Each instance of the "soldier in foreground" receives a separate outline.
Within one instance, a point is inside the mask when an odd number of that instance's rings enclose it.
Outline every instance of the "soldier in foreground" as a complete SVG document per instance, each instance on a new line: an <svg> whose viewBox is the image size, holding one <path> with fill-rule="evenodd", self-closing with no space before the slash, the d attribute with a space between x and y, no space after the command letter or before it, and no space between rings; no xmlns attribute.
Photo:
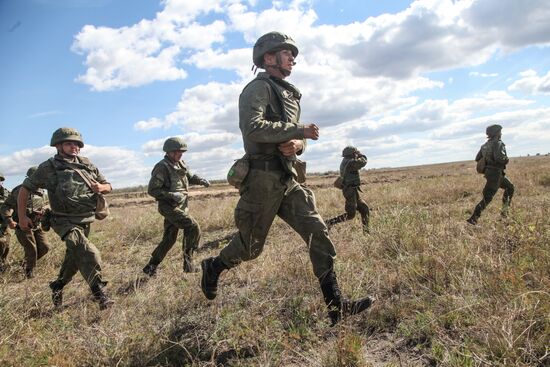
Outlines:
<svg viewBox="0 0 550 367"><path fill-rule="evenodd" d="M501 141L502 133L502 126L496 124L486 127L486 134L489 141L482 145L476 156L476 161L485 160L485 168L483 172L486 180L485 186L483 190L483 198L476 206L471 217L466 221L473 225L477 224L479 218L482 212L491 201L500 187L504 189L502 203L501 216L506 217L508 213L508 209L511 203L514 191L514 186L505 175L505 170L509 160L506 153L505 144Z"/></svg>
<svg viewBox="0 0 550 367"><path fill-rule="evenodd" d="M373 300L368 297L353 302L342 298L334 270L335 249L328 235L327 227L318 213L312 191L296 182L297 174L293 166L296 154L301 154L305 148L305 139L318 140L319 130L315 124L305 125L299 122L301 94L296 87L284 80L291 73L298 50L292 38L277 32L270 32L259 38L253 49L253 62L256 67L266 69L244 88L239 98L239 125L243 136L244 148L248 156L250 170L240 188L240 199L235 210L235 221L239 231L217 257L205 259L201 264L202 269L201 288L207 299L216 298L219 275L225 270L238 266L241 262L255 259L261 254L270 228L276 215L290 225L306 242L315 275L319 280L324 299L329 309L329 316L333 325L344 315L356 314L368 308Z"/></svg>
<svg viewBox="0 0 550 367"><path fill-rule="evenodd" d="M343 149L342 153L343 159L340 165L339 173L342 180L342 193L345 199L345 213L342 214L328 220L326 223L329 228L338 223L353 219L359 210L364 233L369 233L369 208L365 201L361 198L359 192L362 192L361 187L361 180L359 170L367 165L367 158L356 147L348 146Z"/></svg>
<svg viewBox="0 0 550 367"><path fill-rule="evenodd" d="M5 271L6 267L6 262L9 251L10 233L9 233L7 225L4 220L0 217L0 273ZM9 195L11 193L3 185L5 180L5 176L0 172L0 205L2 205Z"/></svg>
<svg viewBox="0 0 550 367"><path fill-rule="evenodd" d="M164 218L164 231L162 240L153 252L147 265L143 268L143 272L150 276L155 275L157 267L163 260L176 241L179 229L183 229L183 240L182 244L183 254L183 272L194 272L193 259L193 253L198 247L201 235L199 223L188 214L188 188L190 183L207 187L211 184L206 180L196 175L192 175L186 163L181 159L183 154L188 149L186 144L180 137L170 137L164 143L163 150L166 154L162 160L154 166L148 186L148 192L158 203L158 211Z"/></svg>
<svg viewBox="0 0 550 367"><path fill-rule="evenodd" d="M25 179L20 189L17 203L20 228L24 231L30 231L33 224L26 211L26 204L31 193L41 188L47 189L51 207L51 226L54 230L66 244L66 251L64 260L59 273L58 279L50 283L53 304L57 307L62 305L63 288L70 282L75 274L79 271L89 286L95 299L99 304L100 309L105 309L112 305L113 301L105 294L103 289L107 282L103 281L100 252L88 239L91 225L94 221L98 195L111 192L111 185L88 158L79 156L80 150L84 145L81 134L74 128L59 128L53 133L50 144L57 149L57 154L39 165L37 171Z"/></svg>
<svg viewBox="0 0 550 367"><path fill-rule="evenodd" d="M44 191L40 188L30 194L26 204L26 213L32 223L32 231L23 231L17 224L19 220L18 213L17 200L21 185L15 187L4 203L0 207L0 214L10 229L14 229L19 242L23 247L25 255L25 274L27 278L32 278L34 269L38 260L44 256L49 251L49 246L47 238L41 224L41 220L43 216L48 211L44 197ZM38 168L35 166L28 169L26 176L31 177Z"/></svg>

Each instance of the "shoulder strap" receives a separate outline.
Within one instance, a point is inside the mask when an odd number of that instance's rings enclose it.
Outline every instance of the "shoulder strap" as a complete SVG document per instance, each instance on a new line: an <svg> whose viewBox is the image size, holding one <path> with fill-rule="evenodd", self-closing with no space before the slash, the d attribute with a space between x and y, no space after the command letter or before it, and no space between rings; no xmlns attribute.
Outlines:
<svg viewBox="0 0 550 367"><path fill-rule="evenodd" d="M267 78L265 79L261 79L266 81L271 87L274 92L278 98L279 104L281 111L281 116L283 121L287 122L287 116L286 111L284 107L283 98L282 94L279 88L275 82L271 78Z"/></svg>

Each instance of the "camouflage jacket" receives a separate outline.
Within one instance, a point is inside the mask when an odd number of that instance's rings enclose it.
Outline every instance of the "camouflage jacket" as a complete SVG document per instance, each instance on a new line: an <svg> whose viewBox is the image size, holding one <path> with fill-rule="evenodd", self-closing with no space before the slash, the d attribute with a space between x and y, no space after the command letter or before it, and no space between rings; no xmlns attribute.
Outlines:
<svg viewBox="0 0 550 367"><path fill-rule="evenodd" d="M74 170L77 169L92 180L102 184L108 184L105 178L91 162L88 158L78 156L73 161L67 160L58 154L40 164L37 170L32 176L25 179L22 185L32 192L36 192L40 188L46 188L53 216L66 217L73 223L89 223L95 220L95 211L97 200L97 196L86 183L82 177Z"/></svg>
<svg viewBox="0 0 550 367"><path fill-rule="evenodd" d="M41 189L35 192L31 192L27 201L27 216L33 221L34 225L43 213L46 207L46 201L44 197L44 191ZM17 204L17 200L21 185L17 185L13 190L5 201L0 207L0 214L5 221L11 217L16 222L18 222Z"/></svg>
<svg viewBox="0 0 550 367"><path fill-rule="evenodd" d="M268 73L262 72L244 88L239 99L239 126L242 133L245 152L253 159L268 160L279 156L289 172L293 171L292 162L296 157L284 158L277 148L278 144L294 139L304 139L304 147L305 149L304 125L299 122L301 109L300 102L301 94L293 85L281 79L270 77Z"/></svg>
<svg viewBox="0 0 550 367"><path fill-rule="evenodd" d="M361 185L359 170L364 167L367 163L367 158L363 155L355 158L344 157L340 165L340 175L343 179L343 186L352 186L357 187Z"/></svg>
<svg viewBox="0 0 550 367"><path fill-rule="evenodd" d="M490 138L486 143L482 145L479 151L476 156L476 161L478 161L483 157L485 158L487 167L497 168L504 170L509 161L509 159L506 152L505 145L499 138Z"/></svg>
<svg viewBox="0 0 550 367"><path fill-rule="evenodd" d="M160 203L166 203L172 206L178 206L171 194L177 192L185 195L185 200L178 205L182 207L187 207L187 200L189 184L201 184L202 178L196 175L191 174L187 165L184 161L174 163L166 156L154 166L148 186L148 194L155 198Z"/></svg>

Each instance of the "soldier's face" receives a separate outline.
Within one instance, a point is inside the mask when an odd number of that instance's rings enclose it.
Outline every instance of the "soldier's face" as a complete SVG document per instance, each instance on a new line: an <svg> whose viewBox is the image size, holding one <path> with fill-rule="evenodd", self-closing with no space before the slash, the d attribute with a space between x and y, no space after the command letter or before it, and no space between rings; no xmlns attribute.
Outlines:
<svg viewBox="0 0 550 367"><path fill-rule="evenodd" d="M185 151L170 151L172 152L168 152L168 155L171 160L175 162L176 162L180 161L184 152Z"/></svg>
<svg viewBox="0 0 550 367"><path fill-rule="evenodd" d="M66 141L62 143L61 144L61 150L62 154L71 157L75 157L79 154L80 150L80 147L78 143L73 141Z"/></svg>

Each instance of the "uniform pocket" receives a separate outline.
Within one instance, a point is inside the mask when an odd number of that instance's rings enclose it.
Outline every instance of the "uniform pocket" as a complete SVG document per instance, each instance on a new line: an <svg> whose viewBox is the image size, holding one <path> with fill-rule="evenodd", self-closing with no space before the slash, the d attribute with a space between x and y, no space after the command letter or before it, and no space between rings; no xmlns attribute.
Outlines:
<svg viewBox="0 0 550 367"><path fill-rule="evenodd" d="M254 203L241 198L237 204L235 211L235 223L237 227L241 232L250 233L259 221L260 221L261 217L262 203Z"/></svg>

